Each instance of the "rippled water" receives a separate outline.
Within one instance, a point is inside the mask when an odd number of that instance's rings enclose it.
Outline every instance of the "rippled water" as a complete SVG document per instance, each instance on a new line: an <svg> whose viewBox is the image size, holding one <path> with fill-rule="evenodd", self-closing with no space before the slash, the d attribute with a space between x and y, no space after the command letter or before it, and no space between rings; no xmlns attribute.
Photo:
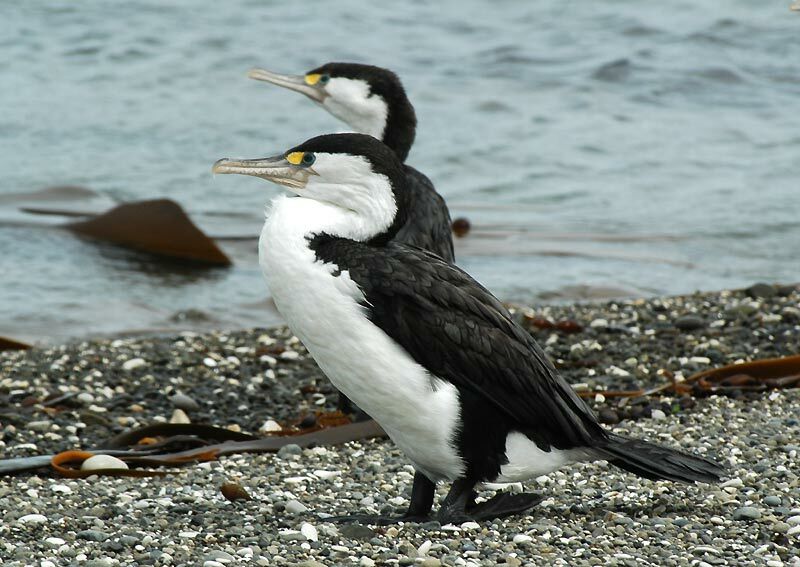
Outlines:
<svg viewBox="0 0 800 567"><path fill-rule="evenodd" d="M0 196L58 184L82 184L117 202L166 195L178 201L209 231L257 235L262 208L277 189L257 179L210 176L210 166L219 156L265 156L342 125L300 96L244 78L251 65L297 74L332 59L384 64L402 75L421 123L409 162L430 176L450 204L453 215L470 217L475 231L457 247L459 264L506 300L573 297L587 286L636 294L677 293L745 285L757 280L799 281L800 205L800 16L781 3L732 2L464 2L287 2L187 0L168 4L155 0L118 3L13 2L0 7L0 152L4 162ZM88 243L59 230L0 224L3 281L0 296L0 334L42 340L139 329L267 324L274 322L250 241L232 247L237 264L230 270L176 270L142 255Z"/></svg>

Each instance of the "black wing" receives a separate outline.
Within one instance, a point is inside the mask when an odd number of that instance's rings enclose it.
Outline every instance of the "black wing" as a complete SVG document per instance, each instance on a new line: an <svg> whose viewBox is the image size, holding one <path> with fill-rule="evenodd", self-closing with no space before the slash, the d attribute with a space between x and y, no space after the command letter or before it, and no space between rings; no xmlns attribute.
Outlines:
<svg viewBox="0 0 800 567"><path fill-rule="evenodd" d="M596 444L605 440L606 434L589 409L558 373L531 335L511 319L507 311L495 297L463 271L426 251L391 242L386 248L372 247L349 240L318 236L311 244L321 260L336 263L340 270L346 270L363 291L372 321L397 342L419 363L428 369L432 374L479 395L492 403L524 429L536 432L537 443L562 449Z"/></svg>
<svg viewBox="0 0 800 567"><path fill-rule="evenodd" d="M407 187L409 201L408 206L408 219L393 240L397 242L422 248L438 255L451 264L454 260L454 254L449 211L442 196L437 193L432 183L424 174L409 166L405 166Z"/></svg>

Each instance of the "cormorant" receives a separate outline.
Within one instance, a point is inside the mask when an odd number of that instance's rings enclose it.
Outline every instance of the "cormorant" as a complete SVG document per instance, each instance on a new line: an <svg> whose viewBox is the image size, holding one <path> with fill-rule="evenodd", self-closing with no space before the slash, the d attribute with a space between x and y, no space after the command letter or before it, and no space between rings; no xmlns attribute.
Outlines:
<svg viewBox="0 0 800 567"><path fill-rule="evenodd" d="M494 296L462 270L430 252L398 242L395 237L409 216L407 178L401 162L389 148L369 135L335 134L315 137L275 157L252 160L218 160L212 171L256 176L287 187L296 197L280 196L272 201L260 239L260 263L277 308L331 381L377 421L413 463L416 471L409 509L403 517L349 516L345 518L374 521L423 520L430 515L437 481L453 483L437 514L442 524L489 519L523 512L541 501L541 495L500 493L487 501L476 504L474 488L478 483L524 481L576 462L606 459L612 464L649 479L689 482L715 482L725 471L714 461L607 431L559 373L530 334L514 321Z"/></svg>

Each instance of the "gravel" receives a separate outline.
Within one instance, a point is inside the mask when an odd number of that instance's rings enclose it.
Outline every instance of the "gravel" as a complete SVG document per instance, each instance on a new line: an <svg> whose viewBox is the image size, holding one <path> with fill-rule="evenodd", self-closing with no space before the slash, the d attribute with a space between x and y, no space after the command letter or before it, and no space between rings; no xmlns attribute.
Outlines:
<svg viewBox="0 0 800 567"><path fill-rule="evenodd" d="M527 483L526 490L542 492L547 498L528 516L456 526L401 524L386 527L332 524L319 515L388 512L407 506L414 470L388 440L370 440L333 448L284 447L278 454L228 456L220 461L186 466L178 474L156 478L91 477L87 480L58 478L47 472L0 478L0 561L5 565L310 565L559 565L800 565L800 390L695 398L649 398L622 408L612 398L593 401L613 430L714 456L728 464L730 476L722 484L687 486L643 480L603 463L577 465ZM313 411L333 409L336 395L297 340L285 329L104 340L0 354L0 455L11 457L96 445L122 429L169 419L177 407L192 419L255 433L267 421L301 420ZM741 360L800 353L800 296L795 288L764 286L745 292L725 292L600 304L514 309L572 383L591 388L649 387L663 382L666 371L682 377L700 369ZM253 499L228 501L219 491L227 481L241 485ZM548 327L543 322L570 320L578 324ZM698 319L686 329L686 316Z"/></svg>

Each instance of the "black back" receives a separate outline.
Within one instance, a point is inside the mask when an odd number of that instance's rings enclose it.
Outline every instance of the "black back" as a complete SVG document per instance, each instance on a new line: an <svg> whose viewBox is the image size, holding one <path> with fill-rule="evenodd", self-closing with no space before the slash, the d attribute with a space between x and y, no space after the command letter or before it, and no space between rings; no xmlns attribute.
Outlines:
<svg viewBox="0 0 800 567"><path fill-rule="evenodd" d="M476 480L494 479L505 459L505 438L510 430L521 431L544 450L591 446L606 443L607 435L588 408L558 373L531 335L513 321L507 311L495 297L463 271L428 252L393 242L377 249L351 240L318 235L310 243L318 258L348 272L364 294L364 306L372 322L406 350L412 358L432 374L455 385L461 399L463 426L457 441L468 468L467 476Z"/></svg>

